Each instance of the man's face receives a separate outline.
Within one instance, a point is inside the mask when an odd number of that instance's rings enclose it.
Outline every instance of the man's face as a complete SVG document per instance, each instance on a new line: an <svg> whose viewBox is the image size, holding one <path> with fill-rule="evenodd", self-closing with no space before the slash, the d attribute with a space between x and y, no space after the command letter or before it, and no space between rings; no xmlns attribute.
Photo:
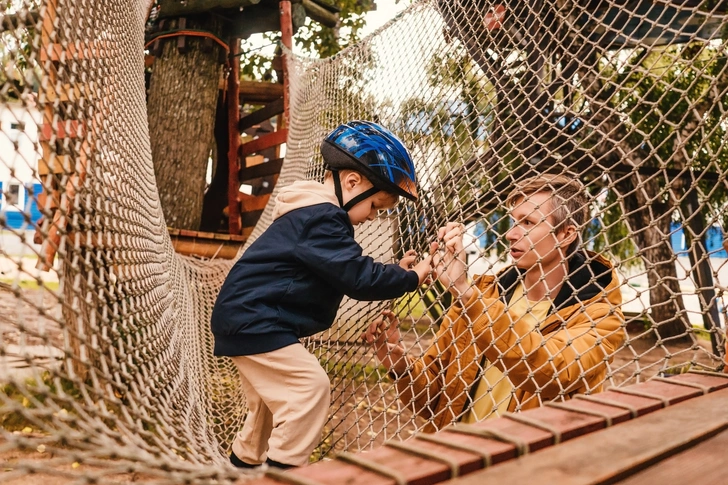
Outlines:
<svg viewBox="0 0 728 485"><path fill-rule="evenodd" d="M518 268L528 270L540 264L545 267L550 267L560 262L568 246L574 239L574 231L560 230L555 235L554 230L550 193L540 192L517 200L511 212L512 228L505 234L510 246L510 254ZM561 251L556 247L561 242Z"/></svg>

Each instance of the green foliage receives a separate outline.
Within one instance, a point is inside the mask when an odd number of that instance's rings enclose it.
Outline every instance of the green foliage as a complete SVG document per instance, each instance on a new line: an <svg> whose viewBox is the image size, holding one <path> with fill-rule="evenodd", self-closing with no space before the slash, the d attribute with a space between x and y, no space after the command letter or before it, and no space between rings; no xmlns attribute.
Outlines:
<svg viewBox="0 0 728 485"><path fill-rule="evenodd" d="M619 257L621 264L628 268L637 266L640 262L637 248L631 238L628 228L623 219L622 212L620 208L614 191L607 191L604 200L597 203L599 217L596 222L587 226L583 234L583 239L587 246L592 245L594 251L599 253L608 252Z"/></svg>
<svg viewBox="0 0 728 485"><path fill-rule="evenodd" d="M637 49L615 53L602 58L600 76L607 80L602 98L614 109L623 115L625 136L622 140L642 167L666 168L681 171L685 176L666 179L670 185L671 194L665 193L656 200L671 204L682 200L692 184L700 195L703 217L707 225L717 221L725 228L728 221L723 209L728 201L725 185L704 178L693 184L690 178L699 176L702 171L718 174L728 171L728 152L725 113L728 105L725 44L694 43L650 50ZM621 212L611 192L608 196L608 207L603 213L603 221L607 228L600 238L595 239L596 248L606 248L623 260L628 260L635 254L634 247L627 239L627 229L619 220ZM674 215L679 220L693 215L691 210L685 208Z"/></svg>
<svg viewBox="0 0 728 485"><path fill-rule="evenodd" d="M300 28L294 37L295 44L308 56L324 58L332 56L347 47L356 43L360 38L360 31L365 25L365 14L375 6L375 0L337 0L332 3L341 9L339 13L339 26L335 28L329 28L308 19L305 25Z"/></svg>
<svg viewBox="0 0 728 485"><path fill-rule="evenodd" d="M43 372L40 383L33 379L26 380L22 386L11 384L6 384L0 387L0 395L3 396L0 409L0 428L9 431L18 431L28 427L37 427L42 423L50 426L55 415L61 415L68 416L73 413L71 401L82 399L81 391L70 381L62 378L53 378L49 372ZM48 399L65 404L59 405L60 410L52 416L45 414L41 417L31 410L44 405Z"/></svg>
<svg viewBox="0 0 728 485"><path fill-rule="evenodd" d="M326 27L308 18L303 26L299 28L293 38L295 46L307 56L317 58L329 57L360 40L361 29L365 26L365 15L375 4L374 0L337 0L331 3L342 9L339 13L339 26L335 28ZM243 40L242 51L248 53L241 56L241 74L244 78L269 81L275 77L272 71L273 57L254 50L256 48L249 42ZM263 38L266 45L277 44L280 38L280 33L276 32L263 34Z"/></svg>
<svg viewBox="0 0 728 485"><path fill-rule="evenodd" d="M37 91L40 81L40 69L35 60L33 41L37 36L36 25L22 25L15 29L7 29L0 33L0 85L4 86L0 95L0 99L7 98L20 99L23 91ZM15 15L20 9L16 1L6 0L0 7L2 14ZM25 0L22 5L24 10L38 10L40 1L36 0L29 1Z"/></svg>

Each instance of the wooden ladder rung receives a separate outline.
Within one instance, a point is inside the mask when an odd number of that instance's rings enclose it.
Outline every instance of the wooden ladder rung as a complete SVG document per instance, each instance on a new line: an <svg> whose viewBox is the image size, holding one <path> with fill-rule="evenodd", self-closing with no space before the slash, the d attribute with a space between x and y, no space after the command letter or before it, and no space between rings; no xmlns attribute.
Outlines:
<svg viewBox="0 0 728 485"><path fill-rule="evenodd" d="M241 206L241 212L248 212L259 211L264 210L270 198L270 194L266 194L257 196L240 193L239 198Z"/></svg>
<svg viewBox="0 0 728 485"><path fill-rule="evenodd" d="M280 145L286 142L288 131L287 129L283 129L267 134L241 145L240 150L240 155L243 157L256 153L260 151Z"/></svg>
<svg viewBox="0 0 728 485"><path fill-rule="evenodd" d="M276 159L249 167L245 167L240 170L239 180L242 181L275 175L279 174L281 170L283 162L283 159Z"/></svg>
<svg viewBox="0 0 728 485"><path fill-rule="evenodd" d="M57 121L55 125L55 134L53 128L53 124L49 123L42 123L39 135L40 141L48 141L55 137L56 139L75 138L83 136L85 131L83 123L76 120L68 120L64 121Z"/></svg>
<svg viewBox="0 0 728 485"><path fill-rule="evenodd" d="M280 98L271 102L262 108L247 115L240 119L238 126L238 130L242 132L247 129L252 127L278 115L283 113L284 109L284 105L283 98Z"/></svg>

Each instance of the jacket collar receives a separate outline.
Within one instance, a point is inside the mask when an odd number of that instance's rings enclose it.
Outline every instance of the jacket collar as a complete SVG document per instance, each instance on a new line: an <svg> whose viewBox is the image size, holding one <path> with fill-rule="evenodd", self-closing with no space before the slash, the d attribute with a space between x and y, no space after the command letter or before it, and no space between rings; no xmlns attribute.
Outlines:
<svg viewBox="0 0 728 485"><path fill-rule="evenodd" d="M557 296L553 301L551 313L581 302L585 302L603 293L612 281L612 269L605 259L593 253L577 252L568 259L568 277L562 286ZM506 304L510 301L521 276L526 271L518 268L514 265L502 271L497 278L500 299Z"/></svg>

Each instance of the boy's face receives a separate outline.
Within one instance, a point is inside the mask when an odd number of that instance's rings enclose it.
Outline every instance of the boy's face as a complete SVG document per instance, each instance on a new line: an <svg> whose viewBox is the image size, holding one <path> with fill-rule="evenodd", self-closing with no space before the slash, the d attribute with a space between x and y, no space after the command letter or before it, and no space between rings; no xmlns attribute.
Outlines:
<svg viewBox="0 0 728 485"><path fill-rule="evenodd" d="M576 230L571 226L555 232L552 213L551 193L539 192L517 200L511 212L512 228L505 234L510 246L510 254L518 268L528 270L539 265L543 267L552 267L556 264L560 263L567 248L575 238Z"/></svg>
<svg viewBox="0 0 728 485"><path fill-rule="evenodd" d="M379 211L391 209L397 204L398 200L397 196L387 192L380 191L358 203L348 211L348 214L352 225L356 226L368 220L374 220L377 216ZM359 174L350 173L346 176L346 180L342 182L342 196L345 203L372 187L371 182L367 179ZM350 180L349 176L353 176Z"/></svg>

